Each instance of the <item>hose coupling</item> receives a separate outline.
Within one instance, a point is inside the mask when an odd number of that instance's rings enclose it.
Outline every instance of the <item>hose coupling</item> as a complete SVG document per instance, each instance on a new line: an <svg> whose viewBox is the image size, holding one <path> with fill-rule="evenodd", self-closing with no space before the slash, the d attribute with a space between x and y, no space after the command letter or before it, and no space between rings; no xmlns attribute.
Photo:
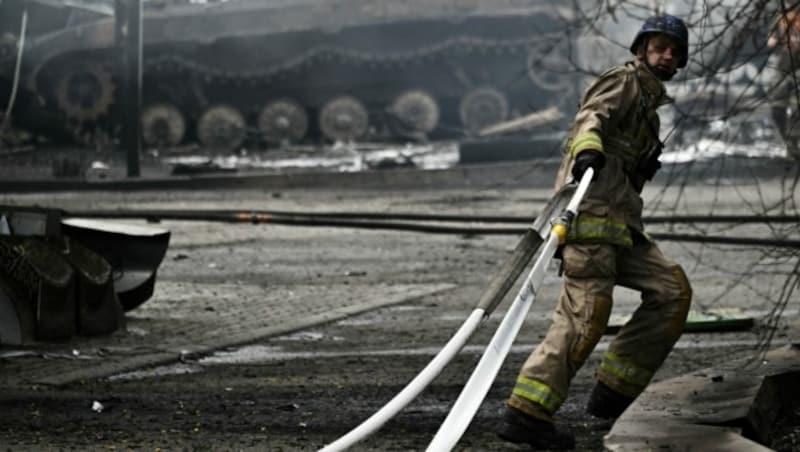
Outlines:
<svg viewBox="0 0 800 452"><path fill-rule="evenodd" d="M557 236L559 245L564 244L566 240L569 228L576 214L567 210L560 215L553 218L551 222L552 227L551 232Z"/></svg>

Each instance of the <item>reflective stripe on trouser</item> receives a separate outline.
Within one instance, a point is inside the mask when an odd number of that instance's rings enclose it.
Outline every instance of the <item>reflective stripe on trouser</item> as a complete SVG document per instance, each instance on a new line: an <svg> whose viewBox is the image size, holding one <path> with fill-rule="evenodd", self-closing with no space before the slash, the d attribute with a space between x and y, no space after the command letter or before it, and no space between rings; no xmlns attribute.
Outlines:
<svg viewBox="0 0 800 452"><path fill-rule="evenodd" d="M643 387L648 384L654 373L651 371L640 366L633 362L628 361L621 358L615 354L607 351L604 355L600 367L601 371L611 374L620 379L632 385L637 385Z"/></svg>
<svg viewBox="0 0 800 452"><path fill-rule="evenodd" d="M598 378L616 391L634 397L644 389L655 371L661 364L682 332L690 302L691 290L685 276L679 266L665 258L654 244L647 242L628 248L605 244L570 244L564 247L564 280L551 325L546 336L524 363L518 381L534 381L549 394L557 394L556 403L544 403L536 393L532 396L523 391L513 391L508 401L510 405L538 418L549 420L567 394L571 380L602 337L611 311L613 287L617 284L642 291L642 302L630 321L622 328L612 343L603 364L597 372Z"/></svg>
<svg viewBox="0 0 800 452"><path fill-rule="evenodd" d="M555 412L560 407L564 400L563 396L555 392L548 386L538 381L520 375L511 393L520 398L531 401L543 407L549 413Z"/></svg>

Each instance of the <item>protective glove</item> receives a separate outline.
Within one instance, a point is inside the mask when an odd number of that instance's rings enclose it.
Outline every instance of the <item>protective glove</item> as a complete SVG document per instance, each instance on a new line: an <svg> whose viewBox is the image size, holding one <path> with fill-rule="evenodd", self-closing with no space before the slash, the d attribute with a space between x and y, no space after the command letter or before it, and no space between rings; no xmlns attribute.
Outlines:
<svg viewBox="0 0 800 452"><path fill-rule="evenodd" d="M580 180L587 168L592 168L594 172L593 180L595 180L599 171L604 167L606 159L604 154L602 152L592 149L587 149L580 152L576 157L573 165L571 174L575 180Z"/></svg>

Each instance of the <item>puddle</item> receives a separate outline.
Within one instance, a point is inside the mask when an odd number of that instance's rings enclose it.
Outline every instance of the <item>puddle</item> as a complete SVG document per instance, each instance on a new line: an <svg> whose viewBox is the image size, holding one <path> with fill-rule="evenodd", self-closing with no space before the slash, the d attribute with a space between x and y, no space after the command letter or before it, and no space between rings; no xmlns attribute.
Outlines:
<svg viewBox="0 0 800 452"><path fill-rule="evenodd" d="M281 353L284 348L276 346L254 345L249 345L234 350L217 352L212 355L199 360L197 364L205 365L243 364L265 362L274 360L269 358Z"/></svg>
<svg viewBox="0 0 800 452"><path fill-rule="evenodd" d="M459 312L461 313L444 314L437 316L437 320L449 322L457 321L464 322L467 317L463 312ZM501 318L499 314L498 313L498 318Z"/></svg>
<svg viewBox="0 0 800 452"><path fill-rule="evenodd" d="M380 323L380 319L374 318L359 318L347 318L343 320L337 322L334 324L341 326L362 326L371 325L375 324Z"/></svg>
<svg viewBox="0 0 800 452"><path fill-rule="evenodd" d="M108 381L133 380L140 380L153 377L188 374L198 373L202 371L201 367L195 364L178 363L173 365L160 366L155 368L135 371L109 376Z"/></svg>
<svg viewBox="0 0 800 452"><path fill-rule="evenodd" d="M435 346L404 349L313 351L286 351L282 346L250 345L227 351L217 352L190 365L184 363L169 365L147 370L130 372L109 377L109 381L126 380L201 372L204 366L258 364L281 361L304 359L321 359L359 357L420 356L432 357L438 353L444 344ZM686 349L734 347L749 347L754 349L759 344L759 340L701 340L686 338L678 341L674 349ZM529 354L537 344L530 343L513 345L510 354ZM485 349L485 345L467 345L461 350L460 355L481 355ZM594 350L597 353L607 351L612 338L609 337L600 342ZM772 345L776 347L789 344L789 341L775 341Z"/></svg>
<svg viewBox="0 0 800 452"><path fill-rule="evenodd" d="M386 308L386 311L401 311L399 312L416 311L430 309L430 306L404 305L397 305Z"/></svg>
<svg viewBox="0 0 800 452"><path fill-rule="evenodd" d="M296 341L301 342L305 341L310 342L323 340L323 339L336 342L344 340L344 338L337 336L326 336L324 333L312 331L301 331L292 334L276 337L270 340L275 341L289 341L287 342Z"/></svg>
<svg viewBox="0 0 800 452"><path fill-rule="evenodd" d="M399 356L428 356L432 357L441 350L442 346L423 347L407 349L351 350L337 351L284 351L282 347L261 346L256 345L243 347L232 351L220 352L199 361L200 364L216 365L225 364L254 364L275 361L302 359L333 358ZM681 340L676 344L675 349L713 348L720 347L754 347L758 344L758 340L739 340L697 341ZM486 345L466 345L459 354L479 355L483 353ZM517 354L526 354L533 350L536 344L520 344L512 346L510 353ZM597 345L595 352L603 352L607 350L612 338L606 338ZM772 344L777 346L789 344L785 342Z"/></svg>

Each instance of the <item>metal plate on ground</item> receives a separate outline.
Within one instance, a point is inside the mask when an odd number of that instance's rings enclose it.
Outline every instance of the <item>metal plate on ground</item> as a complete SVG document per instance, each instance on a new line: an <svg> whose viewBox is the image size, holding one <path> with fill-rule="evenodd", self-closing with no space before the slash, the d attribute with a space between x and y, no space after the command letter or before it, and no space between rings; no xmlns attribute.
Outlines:
<svg viewBox="0 0 800 452"><path fill-rule="evenodd" d="M714 311L702 312L690 311L684 329L685 332L711 332L734 331L744 331L753 327L755 323L753 317L745 315L743 312L735 310L718 310ZM616 334L631 317L631 314L623 315L612 315L605 332L607 334Z"/></svg>

